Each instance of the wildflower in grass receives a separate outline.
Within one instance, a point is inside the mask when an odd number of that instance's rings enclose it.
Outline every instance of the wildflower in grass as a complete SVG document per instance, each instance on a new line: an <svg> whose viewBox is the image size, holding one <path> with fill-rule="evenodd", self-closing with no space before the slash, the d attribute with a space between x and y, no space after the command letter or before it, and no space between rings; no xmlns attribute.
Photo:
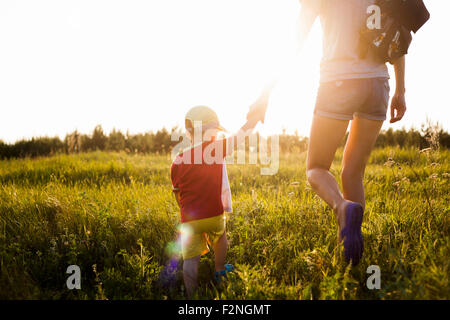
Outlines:
<svg viewBox="0 0 450 320"><path fill-rule="evenodd" d="M436 173L432 174L428 177L430 178L428 179L435 180L438 178L438 174Z"/></svg>
<svg viewBox="0 0 450 320"><path fill-rule="evenodd" d="M390 168L394 165L395 165L396 162L391 158L388 158L388 161L384 163L385 166L389 168Z"/></svg>
<svg viewBox="0 0 450 320"><path fill-rule="evenodd" d="M429 165L432 167L440 166L439 165L439 163L434 162Z"/></svg>
<svg viewBox="0 0 450 320"><path fill-rule="evenodd" d="M56 250L57 243L55 239L51 239L50 244L50 250L53 254Z"/></svg>
<svg viewBox="0 0 450 320"><path fill-rule="evenodd" d="M428 153L432 151L432 149L430 146L429 148L425 148L419 151L419 153Z"/></svg>

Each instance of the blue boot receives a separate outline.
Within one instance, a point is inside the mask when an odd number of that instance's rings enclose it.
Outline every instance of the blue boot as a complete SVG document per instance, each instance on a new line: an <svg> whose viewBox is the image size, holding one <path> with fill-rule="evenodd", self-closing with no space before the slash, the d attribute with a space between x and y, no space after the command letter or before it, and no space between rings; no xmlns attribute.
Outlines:
<svg viewBox="0 0 450 320"><path fill-rule="evenodd" d="M231 272L234 270L234 266L230 264L225 264L225 270L217 271L215 272L214 276L216 283L220 283L222 281L222 277L223 278L227 279L227 272Z"/></svg>

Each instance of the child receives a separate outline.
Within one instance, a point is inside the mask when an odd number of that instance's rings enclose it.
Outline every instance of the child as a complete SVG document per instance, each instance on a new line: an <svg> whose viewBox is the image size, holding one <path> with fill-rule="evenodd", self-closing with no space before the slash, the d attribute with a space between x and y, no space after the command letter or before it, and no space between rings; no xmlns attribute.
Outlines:
<svg viewBox="0 0 450 320"><path fill-rule="evenodd" d="M241 129L238 133L226 139L216 140L218 131L225 131L220 125L216 113L210 108L203 106L191 108L187 114L185 120L187 135L191 141L191 147L185 150L176 157L171 167L171 177L174 193L181 212L181 242L183 261L183 276L186 289L189 299L197 287L198 268L201 255L209 251L207 243L213 248L215 256L215 278L218 283L222 277L226 277L226 273L235 269L232 265L226 264L227 240L225 230L225 217L224 212L232 212L231 197L224 157L233 152L233 148L226 148L231 145L236 146L235 141L243 141L245 136L255 127L258 120L250 119Z"/></svg>

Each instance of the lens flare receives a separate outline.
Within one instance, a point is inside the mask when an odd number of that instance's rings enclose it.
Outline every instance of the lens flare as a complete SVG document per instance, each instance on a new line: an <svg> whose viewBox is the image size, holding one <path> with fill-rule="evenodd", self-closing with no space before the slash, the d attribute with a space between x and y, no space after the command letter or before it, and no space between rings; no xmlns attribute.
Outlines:
<svg viewBox="0 0 450 320"><path fill-rule="evenodd" d="M171 287L175 286L176 281L179 268L179 263L182 256L181 243L188 243L191 235L193 234L192 230L189 226L183 225L179 225L177 228L177 236L175 241L172 241L167 244L165 250L166 256L169 258L167 263L164 267L160 274L160 279L165 287Z"/></svg>

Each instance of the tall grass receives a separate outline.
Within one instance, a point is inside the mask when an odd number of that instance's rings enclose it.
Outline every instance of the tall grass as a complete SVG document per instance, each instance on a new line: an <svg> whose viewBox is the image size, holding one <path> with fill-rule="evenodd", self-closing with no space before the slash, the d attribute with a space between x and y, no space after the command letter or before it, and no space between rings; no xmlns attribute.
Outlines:
<svg viewBox="0 0 450 320"><path fill-rule="evenodd" d="M336 240L337 228L331 211L307 185L305 174L305 153L282 154L278 174L271 176L260 176L258 166L229 165L229 176L233 194L234 212L228 216L227 229L229 243L228 260L236 266L236 271L224 285L216 286L213 281L213 252L201 258L199 298L242 299L449 299L450 249L448 180L450 172L450 151L385 148L374 150L367 168L365 181L367 202L363 226L365 252L360 265L353 268L345 264ZM185 297L180 270L181 262L176 241L179 210L171 193L169 169L171 161L168 156L94 152L75 155L60 155L49 158L6 160L0 162L0 299L176 299ZM73 263L81 267L81 290L67 290L65 269ZM381 270L381 290L369 290L366 286L366 267L377 264ZM331 170L339 178L341 149Z"/></svg>

